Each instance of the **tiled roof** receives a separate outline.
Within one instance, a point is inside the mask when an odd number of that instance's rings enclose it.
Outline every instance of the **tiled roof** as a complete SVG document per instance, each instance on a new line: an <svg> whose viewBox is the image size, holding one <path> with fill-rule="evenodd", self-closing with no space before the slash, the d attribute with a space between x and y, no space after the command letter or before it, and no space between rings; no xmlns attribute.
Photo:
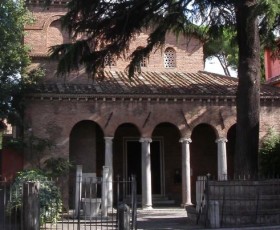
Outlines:
<svg viewBox="0 0 280 230"><path fill-rule="evenodd" d="M226 96L233 97L235 96L238 82L236 78L228 77L216 74L205 72L192 73L180 72L142 72L142 74L131 79L123 72L119 71L105 71L105 77L95 79L94 83L90 84L76 84L70 83L60 84L42 84L33 89L32 94L69 94L84 95L82 94L101 95L114 95L118 96L125 95L144 95L148 96L152 95L177 96ZM273 87L268 85L262 85L261 90L261 96L280 96L280 88Z"/></svg>

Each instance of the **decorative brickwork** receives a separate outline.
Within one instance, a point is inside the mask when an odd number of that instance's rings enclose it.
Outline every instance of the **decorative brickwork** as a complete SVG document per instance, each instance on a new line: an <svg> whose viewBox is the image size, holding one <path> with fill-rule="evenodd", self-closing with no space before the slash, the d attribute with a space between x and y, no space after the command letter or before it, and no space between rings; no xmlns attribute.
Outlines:
<svg viewBox="0 0 280 230"><path fill-rule="evenodd" d="M166 49L164 53L164 64L165 68L176 68L176 53L174 49L169 47L167 48Z"/></svg>

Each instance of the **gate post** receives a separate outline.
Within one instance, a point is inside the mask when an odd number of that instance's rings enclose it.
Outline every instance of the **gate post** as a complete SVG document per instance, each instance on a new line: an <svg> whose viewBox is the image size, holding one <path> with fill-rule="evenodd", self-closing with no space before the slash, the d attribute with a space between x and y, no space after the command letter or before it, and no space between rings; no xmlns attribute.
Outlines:
<svg viewBox="0 0 280 230"><path fill-rule="evenodd" d="M209 204L209 210L208 215L210 228L220 228L220 219L219 206L219 202L217 201L210 201Z"/></svg>
<svg viewBox="0 0 280 230"><path fill-rule="evenodd" d="M132 175L132 181L131 179L132 187L132 200L131 204L132 202L131 208L132 206L132 229L135 230L137 229L136 222L137 224L137 185L135 175Z"/></svg>
<svg viewBox="0 0 280 230"><path fill-rule="evenodd" d="M6 186L5 182L0 182L1 183L0 186L0 229L5 229L6 225L5 227L5 216L6 200Z"/></svg>
<svg viewBox="0 0 280 230"><path fill-rule="evenodd" d="M23 184L23 206L22 210L23 220L23 229L26 230L39 230L40 226L40 217L39 196L39 183L37 182L28 182Z"/></svg>
<svg viewBox="0 0 280 230"><path fill-rule="evenodd" d="M118 229L121 230L129 230L130 228L130 209L128 205L123 202L118 206Z"/></svg>
<svg viewBox="0 0 280 230"><path fill-rule="evenodd" d="M75 188L75 213L74 211L75 218L77 218L80 212L80 203L81 199L82 185L82 165L77 165L76 169L76 173Z"/></svg>

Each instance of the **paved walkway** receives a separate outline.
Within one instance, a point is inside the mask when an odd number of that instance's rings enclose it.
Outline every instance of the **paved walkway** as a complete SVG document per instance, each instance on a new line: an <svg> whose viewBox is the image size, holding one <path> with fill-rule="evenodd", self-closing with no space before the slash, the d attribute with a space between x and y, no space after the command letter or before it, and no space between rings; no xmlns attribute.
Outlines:
<svg viewBox="0 0 280 230"><path fill-rule="evenodd" d="M196 225L195 221L188 218L186 210L182 208L159 208L151 210L145 210L137 209L137 226L138 230L144 230L142 229L153 230L166 230L170 229L174 230L191 229L202 229L206 230L203 225ZM260 227L228 228L219 228L219 230L233 230L238 229L238 230L242 229L247 230L280 230L280 226L269 226L265 227L261 226Z"/></svg>
<svg viewBox="0 0 280 230"><path fill-rule="evenodd" d="M195 221L189 220L191 219L187 217L187 213L185 209L181 208L157 208L159 209L147 210L143 210L139 209L137 213L137 227L139 230L144 229L151 229L156 230L156 229L160 230L171 229L204 229L203 226L199 226L195 224Z"/></svg>

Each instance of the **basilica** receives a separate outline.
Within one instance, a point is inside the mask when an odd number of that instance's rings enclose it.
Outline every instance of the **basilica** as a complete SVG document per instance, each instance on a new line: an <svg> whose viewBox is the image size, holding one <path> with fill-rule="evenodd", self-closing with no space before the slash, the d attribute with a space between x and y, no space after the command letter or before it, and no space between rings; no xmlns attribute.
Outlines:
<svg viewBox="0 0 280 230"><path fill-rule="evenodd" d="M32 91L26 95L25 125L37 137L50 139L56 146L45 157L62 157L71 161L75 165L83 165L83 172L94 173L98 176L102 176L102 169L104 165L108 167L110 181L119 176L126 179L135 174L137 182L137 193L141 200L142 208L151 209L160 201L185 206L195 202L195 182L198 176L209 174L219 180L226 180L234 175L234 156L236 112L236 97L237 79L204 71L203 42L191 34L187 37L177 37L172 34L167 34L163 50L153 51L149 57L141 61L142 72L129 80L126 70L129 60L108 56L105 62L105 76L90 79L82 67L64 77L56 77L56 61L49 59L49 48L54 45L71 42L67 32L61 29L60 19L67 11L64 0L53 1L52 5L46 7L36 0L27 0L27 5L35 19L34 23L26 26L24 43L31 48L30 54L32 62L30 69L43 68L47 74L41 83ZM280 89L262 84L261 96L260 139L264 137L271 127L280 132ZM139 47L145 46L149 31L142 31L130 45L131 51ZM73 193L73 171L67 180L66 198ZM26 159L25 166L30 164Z"/></svg>

